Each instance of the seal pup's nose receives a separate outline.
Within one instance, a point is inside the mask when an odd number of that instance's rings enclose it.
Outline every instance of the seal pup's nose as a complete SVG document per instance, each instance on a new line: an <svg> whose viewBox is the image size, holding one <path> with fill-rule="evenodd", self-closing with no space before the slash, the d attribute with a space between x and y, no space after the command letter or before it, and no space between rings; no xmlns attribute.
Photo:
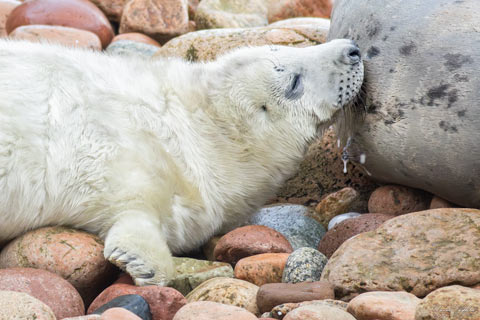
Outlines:
<svg viewBox="0 0 480 320"><path fill-rule="evenodd" d="M346 47L342 52L341 61L346 64L355 64L359 62L360 62L361 58L360 50L353 42L352 44Z"/></svg>

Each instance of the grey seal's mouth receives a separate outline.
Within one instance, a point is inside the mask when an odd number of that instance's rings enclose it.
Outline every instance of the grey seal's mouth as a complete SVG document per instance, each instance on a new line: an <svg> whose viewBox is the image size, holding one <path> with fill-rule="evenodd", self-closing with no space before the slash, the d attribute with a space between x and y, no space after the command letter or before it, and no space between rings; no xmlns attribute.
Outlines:
<svg viewBox="0 0 480 320"><path fill-rule="evenodd" d="M345 71L340 73L337 86L337 107L341 108L348 104L352 102L359 93L362 86L364 75L363 63L360 61L357 63L353 64Z"/></svg>

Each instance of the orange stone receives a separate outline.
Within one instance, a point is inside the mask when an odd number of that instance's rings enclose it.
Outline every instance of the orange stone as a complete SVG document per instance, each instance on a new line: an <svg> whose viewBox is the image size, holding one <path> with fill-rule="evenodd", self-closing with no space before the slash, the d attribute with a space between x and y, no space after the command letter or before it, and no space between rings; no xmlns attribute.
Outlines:
<svg viewBox="0 0 480 320"><path fill-rule="evenodd" d="M32 0L23 3L15 8L11 13L6 22L6 29L8 34L18 27L25 25L55 25L75 28L90 31L94 33L100 38L103 49L107 46L114 36L113 28L103 12L88 0Z"/></svg>
<svg viewBox="0 0 480 320"><path fill-rule="evenodd" d="M120 33L136 32L140 32L150 36L161 43L164 43L170 39L177 36L188 32L188 0L131 0L125 5L120 24Z"/></svg>
<svg viewBox="0 0 480 320"><path fill-rule="evenodd" d="M290 253L264 253L266 254L261 254L244 258L239 261L238 262L235 267L234 272L236 278L244 280L259 286L261 286L267 283L281 283L283 271Z"/></svg>
<svg viewBox="0 0 480 320"><path fill-rule="evenodd" d="M34 42L41 42L46 40L51 43L57 43L65 46L87 48L95 50L102 50L101 42L97 35L89 31L73 28L57 26L37 25L28 25L17 28L8 36L13 39L19 39Z"/></svg>
<svg viewBox="0 0 480 320"><path fill-rule="evenodd" d="M161 47L161 45L155 40L141 33L133 32L131 33L123 33L118 35L113 38L112 43L118 41L122 40L126 40L138 42L156 46Z"/></svg>

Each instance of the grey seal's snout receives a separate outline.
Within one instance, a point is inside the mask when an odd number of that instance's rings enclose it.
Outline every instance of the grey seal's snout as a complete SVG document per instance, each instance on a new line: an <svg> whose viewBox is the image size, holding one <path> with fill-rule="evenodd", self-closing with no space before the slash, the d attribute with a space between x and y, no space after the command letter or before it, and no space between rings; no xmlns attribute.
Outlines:
<svg viewBox="0 0 480 320"><path fill-rule="evenodd" d="M352 44L346 47L342 52L342 54L340 58L341 62L351 65L359 63L361 60L361 55L360 50L352 40Z"/></svg>

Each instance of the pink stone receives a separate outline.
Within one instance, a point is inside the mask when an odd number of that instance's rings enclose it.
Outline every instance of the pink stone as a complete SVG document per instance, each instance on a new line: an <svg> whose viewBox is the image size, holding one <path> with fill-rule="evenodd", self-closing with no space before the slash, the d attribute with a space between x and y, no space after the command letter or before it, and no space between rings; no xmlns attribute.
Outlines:
<svg viewBox="0 0 480 320"><path fill-rule="evenodd" d="M51 43L57 43L65 46L86 48L96 50L101 50L102 46L100 40L97 35L89 31L73 28L57 26L35 25L30 25L26 26L21 26L15 29L9 36L10 38L35 42L47 41Z"/></svg>
<svg viewBox="0 0 480 320"><path fill-rule="evenodd" d="M29 268L11 268L7 269L0 269L0 290L14 291L26 293L48 305L52 310L57 318L60 319L84 315L84 304L81 297L75 289L70 283L59 276L50 272L44 270Z"/></svg>
<svg viewBox="0 0 480 320"><path fill-rule="evenodd" d="M113 29L108 20L101 10L97 8L94 4L87 0L31 0L23 3L12 11L6 23L6 29L9 34L18 27L24 25L55 25L76 28L93 32L101 39L103 49L109 44L114 35Z"/></svg>
<svg viewBox="0 0 480 320"><path fill-rule="evenodd" d="M13 9L22 3L22 2L15 0L0 0L0 37L3 37L7 36L7 32L5 28L6 20L7 22L8 17Z"/></svg>
<svg viewBox="0 0 480 320"><path fill-rule="evenodd" d="M87 313L91 313L106 303L119 296L130 294L137 294L143 297L149 305L154 320L171 320L177 311L187 303L187 301L181 293L172 288L156 286L154 285L150 286L138 287L134 285L123 283L115 283L103 291L92 303L89 307ZM126 277L120 281L129 281Z"/></svg>

